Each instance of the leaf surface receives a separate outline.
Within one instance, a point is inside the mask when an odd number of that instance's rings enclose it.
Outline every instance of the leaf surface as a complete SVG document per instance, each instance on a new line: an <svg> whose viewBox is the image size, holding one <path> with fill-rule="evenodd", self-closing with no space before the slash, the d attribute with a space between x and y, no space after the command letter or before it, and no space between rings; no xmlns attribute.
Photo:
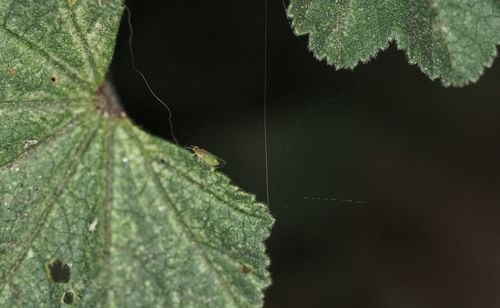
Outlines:
<svg viewBox="0 0 500 308"><path fill-rule="evenodd" d="M460 86L477 81L485 67L491 66L497 52L497 46L500 42L500 0L416 0L412 1L402 0L292 0L288 11L297 35L309 34L309 47L317 58L326 61L337 68L353 68L360 62L365 62L376 55L380 49L386 49L390 41L395 40L399 48L405 50L410 63L418 65L422 71L432 79L439 78L444 85Z"/></svg>
<svg viewBox="0 0 500 308"><path fill-rule="evenodd" d="M262 290L269 285L268 260L263 242L268 236L273 220L265 206L256 202L254 197L231 185L228 178L200 163L186 150L143 132L127 119L116 102L116 96L104 77L112 55L123 6L120 0L55 0L37 1L0 0L0 307L60 307L66 291L76 295L73 305L85 307L236 307L262 305ZM52 281L48 263L56 258L64 267L64 275L70 275L69 283Z"/></svg>

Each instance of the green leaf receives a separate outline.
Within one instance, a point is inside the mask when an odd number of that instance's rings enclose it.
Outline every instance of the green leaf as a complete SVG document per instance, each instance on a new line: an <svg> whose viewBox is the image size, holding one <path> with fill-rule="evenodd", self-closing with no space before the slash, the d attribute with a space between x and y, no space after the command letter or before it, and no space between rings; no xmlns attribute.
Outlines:
<svg viewBox="0 0 500 308"><path fill-rule="evenodd" d="M143 132L132 124L120 108L112 88L104 78L111 57L123 7L121 0L49 0L39 1L0 0L0 307L57 307L65 303L86 307L223 307L258 306L262 304L262 290L271 283L267 269L269 263L263 242L268 236L273 220L265 206L256 202L254 197L231 185L229 179L200 162L186 150Z"/></svg>
<svg viewBox="0 0 500 308"><path fill-rule="evenodd" d="M405 50L411 64L417 64L431 79L440 78L444 85L460 86L477 81L485 67L490 67L496 55L497 47L500 42L500 1L496 0L323 0L292 0L288 11L297 35L309 34L309 47L318 59L326 59L327 63L340 68L353 68L360 62L365 62L376 55L380 49L387 48L390 41L396 40L399 48Z"/></svg>

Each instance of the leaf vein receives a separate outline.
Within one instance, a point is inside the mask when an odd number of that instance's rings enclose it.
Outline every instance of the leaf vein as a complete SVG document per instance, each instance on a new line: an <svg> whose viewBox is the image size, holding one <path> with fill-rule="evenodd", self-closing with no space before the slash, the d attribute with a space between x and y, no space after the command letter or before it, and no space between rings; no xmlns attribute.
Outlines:
<svg viewBox="0 0 500 308"><path fill-rule="evenodd" d="M254 213L248 212L240 208L236 207L232 204L216 193L212 191L210 191L210 195L214 197L222 203L231 209L241 213L248 216L259 219L264 219L264 217ZM202 191L207 192L207 187L201 183L192 178L187 174L183 172L165 160L165 164L179 175L185 179L192 184L199 187Z"/></svg>
<svg viewBox="0 0 500 308"><path fill-rule="evenodd" d="M87 58L89 62L92 69L93 76L95 81L97 81L96 79L98 75L98 71L97 66L91 51L90 47L78 22L74 11L71 6L71 2L67 0L67 7L72 23L78 34L79 40L80 40L84 50L84 54Z"/></svg>
<svg viewBox="0 0 500 308"><path fill-rule="evenodd" d="M52 144L56 140L58 136L66 133L70 129L74 127L74 124L81 123L81 121L75 121L80 118L77 116L72 118L66 123L59 127L55 130L46 136L40 141L36 144L29 147L11 160L4 163L0 165L0 170L7 168L19 162L31 153L44 147Z"/></svg>
<svg viewBox="0 0 500 308"><path fill-rule="evenodd" d="M26 257L26 256L34 241L47 221L48 217L52 211L55 204L64 191L68 182L74 175L80 159L88 148L88 146L95 136L99 125L97 125L94 129L89 132L77 147L75 154L73 157L72 161L66 170L67 170L66 174L62 177L53 193L44 202L45 206L36 226L35 226L31 235L21 246L24 246L11 266L0 279L0 291L8 283Z"/></svg>
<svg viewBox="0 0 500 308"><path fill-rule="evenodd" d="M77 75L69 66L49 53L35 45L34 43L28 40L22 36L3 25L3 28L8 35L12 38L21 43L30 50L36 54L40 55L55 66L61 68L63 72L71 78L71 79L79 81L85 84L91 89L91 83Z"/></svg>

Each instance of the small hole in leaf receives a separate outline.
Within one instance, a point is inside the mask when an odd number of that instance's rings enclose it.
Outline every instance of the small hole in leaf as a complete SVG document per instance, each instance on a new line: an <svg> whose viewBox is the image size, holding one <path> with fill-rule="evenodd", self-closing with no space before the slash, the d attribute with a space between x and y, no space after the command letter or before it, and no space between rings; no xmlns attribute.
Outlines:
<svg viewBox="0 0 500 308"><path fill-rule="evenodd" d="M57 81L57 77L54 73L51 77L51 81L55 83Z"/></svg>
<svg viewBox="0 0 500 308"><path fill-rule="evenodd" d="M65 292L64 293L61 298L61 303L69 305L73 304L75 300L76 296L75 292L74 291L70 289Z"/></svg>
<svg viewBox="0 0 500 308"><path fill-rule="evenodd" d="M49 279L56 283L68 283L70 280L71 275L70 271L71 271L70 267L68 264L64 263L59 259L57 258L53 258L46 262L46 268Z"/></svg>

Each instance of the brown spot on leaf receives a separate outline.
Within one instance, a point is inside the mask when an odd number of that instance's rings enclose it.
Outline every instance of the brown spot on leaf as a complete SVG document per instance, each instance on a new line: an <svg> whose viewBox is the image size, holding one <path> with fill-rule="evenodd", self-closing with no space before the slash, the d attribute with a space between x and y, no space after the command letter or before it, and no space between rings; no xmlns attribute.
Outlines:
<svg viewBox="0 0 500 308"><path fill-rule="evenodd" d="M245 273L245 275L250 273L252 272L251 268L243 264L244 265L241 265L240 270L244 275Z"/></svg>
<svg viewBox="0 0 500 308"><path fill-rule="evenodd" d="M51 81L55 83L56 81L57 83L57 75L56 74L52 74L51 79Z"/></svg>
<svg viewBox="0 0 500 308"><path fill-rule="evenodd" d="M7 67L6 74L10 77L12 77L14 75L14 71L13 69L9 67L8 69Z"/></svg>

